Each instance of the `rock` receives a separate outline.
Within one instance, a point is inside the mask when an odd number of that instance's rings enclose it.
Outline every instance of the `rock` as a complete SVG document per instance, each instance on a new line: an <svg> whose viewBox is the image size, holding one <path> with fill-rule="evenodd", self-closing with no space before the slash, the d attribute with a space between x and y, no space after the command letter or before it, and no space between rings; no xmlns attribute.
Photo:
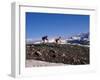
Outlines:
<svg viewBox="0 0 100 80"><path fill-rule="evenodd" d="M42 56L42 53L40 51L36 51L34 54L37 56Z"/></svg>
<svg viewBox="0 0 100 80"><path fill-rule="evenodd" d="M71 64L76 65L85 64L89 64L89 47L84 47L73 45L73 46L66 44L68 45L62 44L57 44L51 43L53 44L48 43L50 44L34 44L26 45L26 59L30 59L44 61L58 63Z"/></svg>
<svg viewBox="0 0 100 80"><path fill-rule="evenodd" d="M67 55L63 54L62 53L62 57L65 57Z"/></svg>
<svg viewBox="0 0 100 80"><path fill-rule="evenodd" d="M56 53L56 51L54 50L49 50L49 53Z"/></svg>

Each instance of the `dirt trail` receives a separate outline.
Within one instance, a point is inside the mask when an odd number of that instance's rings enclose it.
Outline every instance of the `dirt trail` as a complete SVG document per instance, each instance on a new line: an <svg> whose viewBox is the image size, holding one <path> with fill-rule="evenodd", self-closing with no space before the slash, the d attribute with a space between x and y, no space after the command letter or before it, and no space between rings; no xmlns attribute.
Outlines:
<svg viewBox="0 0 100 80"><path fill-rule="evenodd" d="M26 60L26 67L33 67L46 66L59 66L64 65L66 64L58 63L52 63L43 61L35 60Z"/></svg>

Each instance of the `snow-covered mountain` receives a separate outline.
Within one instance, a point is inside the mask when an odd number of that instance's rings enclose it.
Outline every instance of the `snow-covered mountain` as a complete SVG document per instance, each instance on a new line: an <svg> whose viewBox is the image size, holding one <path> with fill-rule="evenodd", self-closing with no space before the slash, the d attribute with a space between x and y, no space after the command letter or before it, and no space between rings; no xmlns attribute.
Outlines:
<svg viewBox="0 0 100 80"><path fill-rule="evenodd" d="M42 43L42 40L31 40L33 39L29 40L30 39L26 40L26 44L38 44Z"/></svg>
<svg viewBox="0 0 100 80"><path fill-rule="evenodd" d="M89 33L88 32L86 33L82 33L74 35L68 38L70 40L88 40L89 42Z"/></svg>
<svg viewBox="0 0 100 80"><path fill-rule="evenodd" d="M67 40L68 43L72 43L73 44L74 43L86 45L89 45L89 32L85 33L82 33L69 37Z"/></svg>
<svg viewBox="0 0 100 80"><path fill-rule="evenodd" d="M72 44L76 44L89 45L89 33L88 32L86 33L82 33L74 35L68 38L62 39L61 38L61 43L59 44L65 44L69 43ZM44 42L41 40L35 40L29 39L25 41L27 42L25 43L30 44L39 44ZM55 38L51 38L53 39L49 39L48 42L49 43L55 43Z"/></svg>

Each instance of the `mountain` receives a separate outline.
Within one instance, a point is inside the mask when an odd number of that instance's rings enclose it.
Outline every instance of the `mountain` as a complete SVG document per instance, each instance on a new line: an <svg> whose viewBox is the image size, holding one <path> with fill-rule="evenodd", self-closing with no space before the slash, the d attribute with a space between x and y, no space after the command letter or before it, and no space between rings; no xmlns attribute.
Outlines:
<svg viewBox="0 0 100 80"><path fill-rule="evenodd" d="M38 44L42 43L42 40L31 40L33 39L29 40L30 39L26 40L26 44Z"/></svg>
<svg viewBox="0 0 100 80"><path fill-rule="evenodd" d="M66 39L61 39L61 43L59 44L68 44L66 43L74 44L78 44L85 45L89 45L89 41L90 43L89 38L89 32L85 33L82 33L74 35ZM42 40L38 40L28 39L26 40L26 44L39 44L44 42ZM55 43L55 38L51 38L53 39L50 39L49 38L48 43Z"/></svg>
<svg viewBox="0 0 100 80"><path fill-rule="evenodd" d="M89 45L89 41L90 43L89 38L89 32L85 33L82 33L72 36L71 37L67 39L67 43L76 44Z"/></svg>

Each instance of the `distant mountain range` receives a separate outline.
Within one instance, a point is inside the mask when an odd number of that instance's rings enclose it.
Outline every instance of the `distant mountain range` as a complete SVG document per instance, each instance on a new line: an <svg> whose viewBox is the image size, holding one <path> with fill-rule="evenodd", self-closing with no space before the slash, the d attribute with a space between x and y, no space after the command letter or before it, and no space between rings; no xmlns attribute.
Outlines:
<svg viewBox="0 0 100 80"><path fill-rule="evenodd" d="M67 42L73 44L75 43L76 44L89 45L90 40L89 36L89 32L85 33L82 33L72 36L67 39Z"/></svg>
<svg viewBox="0 0 100 80"><path fill-rule="evenodd" d="M42 43L42 40L26 40L26 44L38 44Z"/></svg>
<svg viewBox="0 0 100 80"><path fill-rule="evenodd" d="M85 45L89 45L90 41L89 34L89 32L85 33L82 33L74 35L68 38L60 40L62 41L62 44L68 44L66 43L73 44L78 44ZM38 44L42 43L42 40L35 40L35 41L31 39L32 40L26 40L26 43L29 44ZM49 39L49 43L53 43L55 41L55 37L54 39Z"/></svg>

